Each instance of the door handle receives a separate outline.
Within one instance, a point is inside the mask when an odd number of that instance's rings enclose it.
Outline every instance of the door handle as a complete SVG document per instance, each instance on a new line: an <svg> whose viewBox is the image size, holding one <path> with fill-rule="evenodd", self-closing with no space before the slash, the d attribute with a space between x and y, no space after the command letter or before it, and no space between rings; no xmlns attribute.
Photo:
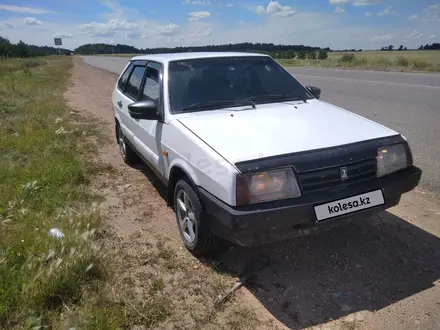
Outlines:
<svg viewBox="0 0 440 330"><path fill-rule="evenodd" d="M117 104L120 108L123 106L122 101L118 101Z"/></svg>

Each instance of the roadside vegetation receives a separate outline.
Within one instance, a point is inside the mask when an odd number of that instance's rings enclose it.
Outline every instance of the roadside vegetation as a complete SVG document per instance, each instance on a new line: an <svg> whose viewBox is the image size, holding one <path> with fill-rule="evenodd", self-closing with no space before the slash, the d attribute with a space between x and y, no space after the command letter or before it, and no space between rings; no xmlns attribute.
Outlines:
<svg viewBox="0 0 440 330"><path fill-rule="evenodd" d="M54 47L46 46L29 45L20 40L18 43L12 43L7 39L1 36L0 37L0 58L17 58L15 57L25 58L39 56L45 56L57 54L71 54L71 51L63 48L58 49Z"/></svg>
<svg viewBox="0 0 440 330"><path fill-rule="evenodd" d="M440 72L440 51L364 51L360 52L329 52L327 57L319 59L319 54L313 56L306 54L299 54L293 58L287 59L278 59L280 63L286 66L313 67L333 68L354 69L389 71L417 71Z"/></svg>
<svg viewBox="0 0 440 330"><path fill-rule="evenodd" d="M73 306L83 306L83 297L92 295L96 300L98 283L106 279L105 258L101 254L99 245L94 238L101 222L99 213L93 204L97 197L88 192L87 187L90 178L99 168L86 159L84 152L88 147L85 138L94 132L88 125L76 125L67 121L69 113L63 97L63 92L68 83L71 60L67 58L45 58L0 60L0 197L0 329L27 329L51 326L60 320L60 312ZM49 234L51 228L59 229L65 237L57 238ZM94 318L93 310L88 317Z"/></svg>

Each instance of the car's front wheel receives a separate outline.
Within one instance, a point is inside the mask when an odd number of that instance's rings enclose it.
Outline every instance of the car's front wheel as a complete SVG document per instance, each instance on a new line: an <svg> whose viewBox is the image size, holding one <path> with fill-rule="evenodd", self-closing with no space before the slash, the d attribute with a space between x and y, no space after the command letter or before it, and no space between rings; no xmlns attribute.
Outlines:
<svg viewBox="0 0 440 330"><path fill-rule="evenodd" d="M193 188L186 180L180 180L176 185L174 193L174 204L176 216L180 234L186 248L195 255L201 255L213 250L219 245L220 239L212 233L207 222L200 200Z"/></svg>

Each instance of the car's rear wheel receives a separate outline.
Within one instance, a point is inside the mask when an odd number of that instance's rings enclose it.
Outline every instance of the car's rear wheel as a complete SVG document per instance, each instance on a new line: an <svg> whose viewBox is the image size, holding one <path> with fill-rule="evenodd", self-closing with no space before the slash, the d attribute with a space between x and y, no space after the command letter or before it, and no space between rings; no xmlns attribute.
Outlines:
<svg viewBox="0 0 440 330"><path fill-rule="evenodd" d="M129 145L127 140L122 131L121 127L117 122L116 127L116 136L120 152L123 159L125 163L129 165L138 163L139 159L139 158L135 151Z"/></svg>
<svg viewBox="0 0 440 330"><path fill-rule="evenodd" d="M199 198L190 183L186 180L179 180L175 186L174 195L174 205L179 231L184 244L189 251L195 255L201 255L214 250L219 246L220 239L212 233L206 220L206 216L204 212Z"/></svg>

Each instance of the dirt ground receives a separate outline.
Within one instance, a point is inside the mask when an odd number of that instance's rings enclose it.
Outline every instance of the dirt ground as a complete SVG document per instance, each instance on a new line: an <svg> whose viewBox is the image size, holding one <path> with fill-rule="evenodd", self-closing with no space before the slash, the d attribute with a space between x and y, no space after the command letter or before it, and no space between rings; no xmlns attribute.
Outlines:
<svg viewBox="0 0 440 330"><path fill-rule="evenodd" d="M225 329L305 329L440 329L440 205L438 196L419 189L405 195L399 206L382 213L367 221L360 221L341 229L295 240L253 248L227 247L208 260L199 260L190 255L181 244L173 211L167 207L164 198L164 186L143 166L132 168L123 163L113 137L114 119L111 104L111 95L116 79L115 75L83 64L76 58L72 85L67 95L70 104L81 116L99 119L104 133L114 140L102 147L97 157L115 170L98 178L95 187L104 198L101 208L109 227L109 248L119 256L115 260L120 285L138 300L147 295L145 284L155 277L173 284L163 293L179 300L180 313L159 327L169 329L215 329L220 326ZM222 294L234 285L234 280L264 264L237 293L237 298L216 314L213 322L207 309L214 308L212 301L207 302L203 297ZM161 257L165 267L154 267L153 249ZM204 295L194 292L206 291Z"/></svg>

